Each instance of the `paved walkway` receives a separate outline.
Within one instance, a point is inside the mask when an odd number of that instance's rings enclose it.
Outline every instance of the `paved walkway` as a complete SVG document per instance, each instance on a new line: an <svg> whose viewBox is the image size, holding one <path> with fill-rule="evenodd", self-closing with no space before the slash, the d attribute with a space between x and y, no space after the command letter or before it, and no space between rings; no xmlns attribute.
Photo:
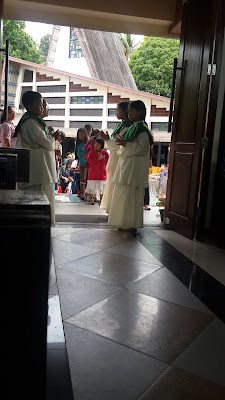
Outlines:
<svg viewBox="0 0 225 400"><path fill-rule="evenodd" d="M225 288L219 281L224 279L223 263L225 256L222 250L216 249L215 263L219 280L196 263L199 259L202 265L209 257L203 257L204 251L213 251L204 247L198 248L195 243L176 234L169 235L164 229L147 227L139 231L137 237L111 229L102 223L93 224L58 225L52 229L54 262L51 278L50 295L54 304L54 297L59 293L74 396L75 400L171 400L191 399L206 400L221 400L225 398L225 350L224 342L225 332L225 317L224 312ZM55 267L57 282L53 279Z"/></svg>

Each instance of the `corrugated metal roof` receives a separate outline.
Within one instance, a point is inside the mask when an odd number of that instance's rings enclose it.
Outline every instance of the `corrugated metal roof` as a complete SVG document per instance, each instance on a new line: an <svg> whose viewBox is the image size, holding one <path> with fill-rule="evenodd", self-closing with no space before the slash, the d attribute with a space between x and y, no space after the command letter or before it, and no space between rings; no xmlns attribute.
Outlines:
<svg viewBox="0 0 225 400"><path fill-rule="evenodd" d="M115 84L132 89L137 90L137 87L125 56L119 37L117 33L86 29L75 28L84 54L89 67L92 78Z"/></svg>

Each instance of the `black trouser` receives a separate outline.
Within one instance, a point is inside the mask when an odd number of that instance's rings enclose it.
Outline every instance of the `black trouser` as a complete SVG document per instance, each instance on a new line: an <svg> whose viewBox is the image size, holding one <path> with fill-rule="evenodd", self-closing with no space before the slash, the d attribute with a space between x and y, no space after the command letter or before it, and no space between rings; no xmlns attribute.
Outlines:
<svg viewBox="0 0 225 400"><path fill-rule="evenodd" d="M149 205L150 200L149 193L149 185L146 189L145 187L144 203L144 205Z"/></svg>
<svg viewBox="0 0 225 400"><path fill-rule="evenodd" d="M68 182L67 184L66 182L62 180L61 183L62 193L64 193L67 186L68 186Z"/></svg>

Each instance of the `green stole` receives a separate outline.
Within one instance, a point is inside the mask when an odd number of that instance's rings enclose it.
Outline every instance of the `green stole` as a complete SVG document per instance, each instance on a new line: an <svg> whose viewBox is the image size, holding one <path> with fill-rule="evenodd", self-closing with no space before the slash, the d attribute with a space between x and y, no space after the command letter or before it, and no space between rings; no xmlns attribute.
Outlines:
<svg viewBox="0 0 225 400"><path fill-rule="evenodd" d="M41 118L33 114L26 112L21 118L15 130L14 137L17 137L18 133L19 132L21 127L23 123L29 119L33 119L37 121L44 129L45 133L48 135L50 135L48 126L47 125L45 121Z"/></svg>
<svg viewBox="0 0 225 400"><path fill-rule="evenodd" d="M144 121L139 121L141 122L135 123L131 126L127 130L123 135L123 139L124 139L130 142L133 142L134 138L140 134L141 133L145 131L149 134L149 138L150 144L151 145L154 143L153 138L153 136L147 125Z"/></svg>
<svg viewBox="0 0 225 400"><path fill-rule="evenodd" d="M132 122L130 120L126 120L124 121L123 121L114 129L112 134L111 137L113 137L117 134L118 134L126 127L130 128L128 127L132 126Z"/></svg>

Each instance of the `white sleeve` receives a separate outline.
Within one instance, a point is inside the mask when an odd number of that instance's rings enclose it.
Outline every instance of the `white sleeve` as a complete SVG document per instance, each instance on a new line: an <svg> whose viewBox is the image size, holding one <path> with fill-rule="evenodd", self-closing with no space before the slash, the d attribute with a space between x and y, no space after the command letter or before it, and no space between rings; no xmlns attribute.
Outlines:
<svg viewBox="0 0 225 400"><path fill-rule="evenodd" d="M31 148L44 148L48 150L54 150L55 148L55 139L52 135L48 135L44 132L39 124L35 121L31 119L25 121L21 128L21 133L25 141L30 144Z"/></svg>
<svg viewBox="0 0 225 400"><path fill-rule="evenodd" d="M116 151L118 150L120 146L116 143L114 139L110 138L109 139L108 141L105 141L106 149L108 149L110 151Z"/></svg>
<svg viewBox="0 0 225 400"><path fill-rule="evenodd" d="M145 154L150 147L149 134L145 131L140 134L139 133L138 141L136 142L129 142L127 141L123 154L123 156L130 157Z"/></svg>

